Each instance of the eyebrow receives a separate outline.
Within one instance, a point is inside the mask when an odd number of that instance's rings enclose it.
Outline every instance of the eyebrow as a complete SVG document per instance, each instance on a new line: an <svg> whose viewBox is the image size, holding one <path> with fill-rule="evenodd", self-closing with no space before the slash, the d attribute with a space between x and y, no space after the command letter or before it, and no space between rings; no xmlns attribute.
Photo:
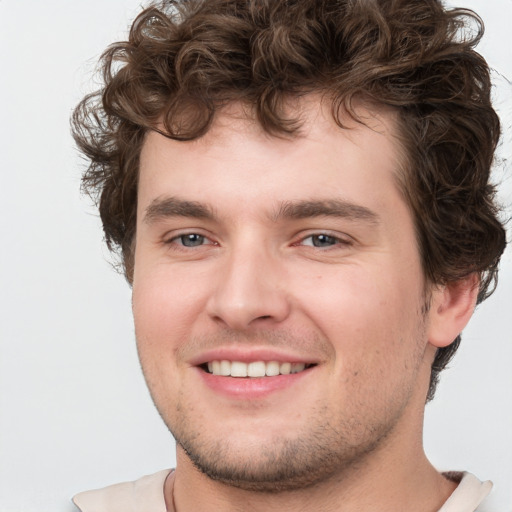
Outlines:
<svg viewBox="0 0 512 512"><path fill-rule="evenodd" d="M274 222L284 219L296 220L323 216L344 218L349 220L366 222L376 225L381 221L378 214L367 207L344 200L338 199L316 200L286 201L280 204L277 210L269 218ZM184 200L176 197L155 198L145 210L144 221L149 224L171 217L184 217L208 220L214 220L216 216L210 206L196 201Z"/></svg>
<svg viewBox="0 0 512 512"><path fill-rule="evenodd" d="M293 202L283 202L272 218L275 222L281 219L300 219L325 216L330 217L338 217L356 221L362 221L376 225L380 223L380 218L378 214L369 208L344 200L334 199L328 200L309 200Z"/></svg>
<svg viewBox="0 0 512 512"><path fill-rule="evenodd" d="M155 198L145 210L144 221L149 224L171 217L186 217L209 220L213 220L215 216L211 208L200 202L184 200L175 197Z"/></svg>

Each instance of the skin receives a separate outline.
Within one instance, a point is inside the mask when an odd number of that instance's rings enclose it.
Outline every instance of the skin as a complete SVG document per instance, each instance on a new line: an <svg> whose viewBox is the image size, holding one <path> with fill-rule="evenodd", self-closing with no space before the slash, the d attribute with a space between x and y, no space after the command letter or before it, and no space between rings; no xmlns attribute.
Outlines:
<svg viewBox="0 0 512 512"><path fill-rule="evenodd" d="M270 137L235 104L218 115L210 131L198 141L176 142L149 132L141 156L133 293L133 307L139 354L146 379L157 409L178 442L176 476L166 484L166 500L180 511L322 510L436 511L455 488L430 465L422 449L422 421L430 368L437 347L449 344L471 316L475 299L475 279L443 287L431 287L425 282L415 239L413 218L395 183L401 161L393 113L362 110L367 126L347 120L350 130L337 127L321 101L311 96L299 105L304 121L302 134L290 139ZM198 365L218 349L242 357L263 353L315 364L299 378L262 394L241 391L234 395L210 386Z"/></svg>

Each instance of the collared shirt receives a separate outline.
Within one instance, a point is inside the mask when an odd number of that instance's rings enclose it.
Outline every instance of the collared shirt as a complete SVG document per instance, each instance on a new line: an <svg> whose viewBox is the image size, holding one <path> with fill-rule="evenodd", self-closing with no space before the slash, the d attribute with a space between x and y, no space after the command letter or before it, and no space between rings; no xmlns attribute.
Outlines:
<svg viewBox="0 0 512 512"><path fill-rule="evenodd" d="M171 471L165 470L151 475L145 476L135 481L117 484L101 489L83 492L72 498L75 504L81 512L175 512L175 510L166 508L164 496L164 482ZM489 481L481 482L473 475L469 473L460 473L461 479L459 485L438 512L492 512L480 507L491 489L493 484Z"/></svg>

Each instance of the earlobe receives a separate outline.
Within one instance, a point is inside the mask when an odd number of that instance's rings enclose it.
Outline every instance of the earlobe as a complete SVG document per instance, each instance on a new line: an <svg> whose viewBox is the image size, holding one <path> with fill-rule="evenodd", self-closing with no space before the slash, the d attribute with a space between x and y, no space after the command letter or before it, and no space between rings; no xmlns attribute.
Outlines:
<svg viewBox="0 0 512 512"><path fill-rule="evenodd" d="M446 347L460 334L468 322L472 315L475 307L479 288L479 278L477 274L473 273L463 279L435 288L432 294L431 306L429 314L428 339L429 343L437 348Z"/></svg>

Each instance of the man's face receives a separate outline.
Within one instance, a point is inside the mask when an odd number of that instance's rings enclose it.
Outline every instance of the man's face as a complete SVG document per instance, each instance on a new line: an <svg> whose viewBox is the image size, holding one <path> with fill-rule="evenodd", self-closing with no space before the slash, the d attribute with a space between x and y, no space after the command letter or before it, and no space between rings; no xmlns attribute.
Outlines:
<svg viewBox="0 0 512 512"><path fill-rule="evenodd" d="M248 489L296 488L326 478L379 450L397 435L419 428L429 373L425 287L411 214L395 184L399 156L390 114L367 114L370 127L347 121L352 129L340 129L314 100L304 105L305 124L302 135L291 139L272 138L235 108L219 116L204 138L191 142L175 142L153 132L148 135L141 157L133 297L133 306L139 353L147 383L161 415L178 442L178 460L190 460L210 477Z"/></svg>

